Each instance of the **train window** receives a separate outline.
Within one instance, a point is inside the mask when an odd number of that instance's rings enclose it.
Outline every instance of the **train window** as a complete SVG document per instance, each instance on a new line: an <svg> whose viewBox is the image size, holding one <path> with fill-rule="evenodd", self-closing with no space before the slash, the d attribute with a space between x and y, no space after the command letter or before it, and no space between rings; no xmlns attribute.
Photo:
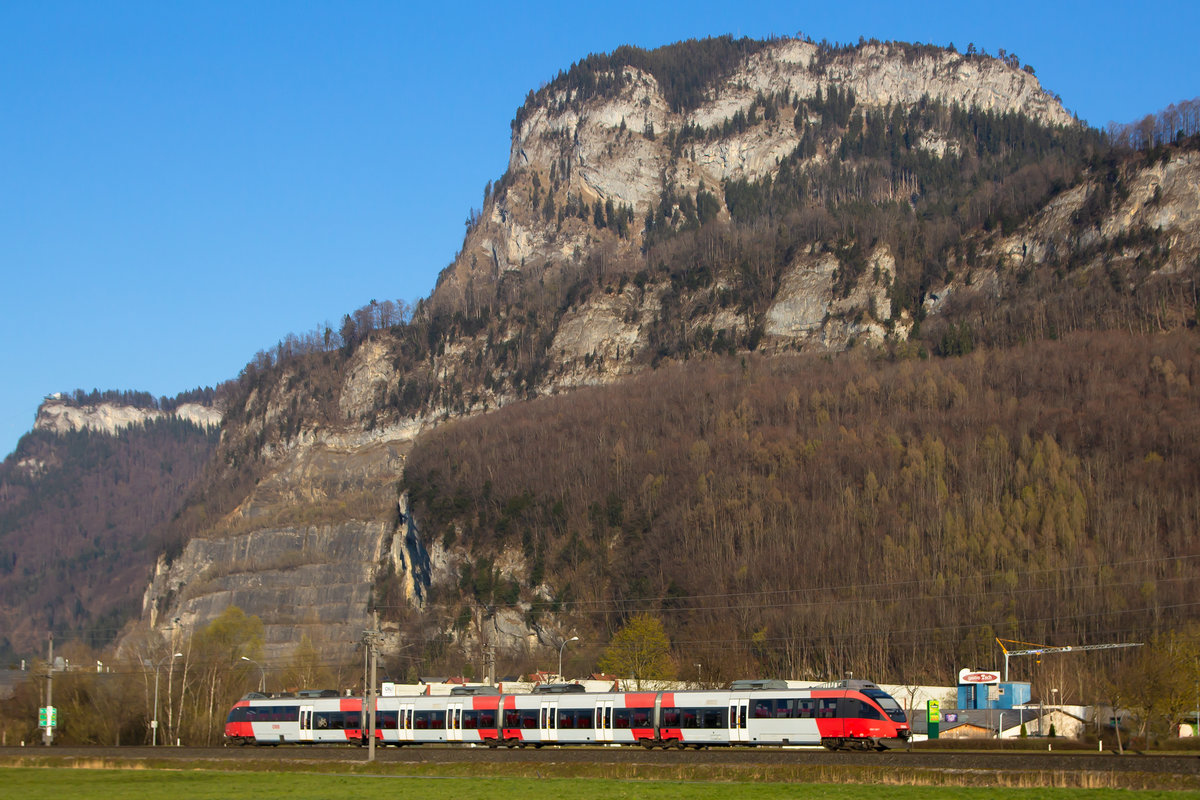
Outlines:
<svg viewBox="0 0 1200 800"><path fill-rule="evenodd" d="M520 711L521 727L525 729L537 729L539 726L539 712L535 709L528 709Z"/></svg>
<svg viewBox="0 0 1200 800"><path fill-rule="evenodd" d="M726 713L724 709L703 709L703 728L726 728Z"/></svg>
<svg viewBox="0 0 1200 800"><path fill-rule="evenodd" d="M706 710L691 708L663 708L662 713L662 720L661 725L665 727L694 729L701 727L702 717Z"/></svg>
<svg viewBox="0 0 1200 800"><path fill-rule="evenodd" d="M464 710L462 713L462 729L473 730L479 728L479 720L480 712L468 710Z"/></svg>
<svg viewBox="0 0 1200 800"><path fill-rule="evenodd" d="M242 722L249 720L248 708L244 706L241 706L232 708L227 718L227 723Z"/></svg>
<svg viewBox="0 0 1200 800"><path fill-rule="evenodd" d="M394 710L377 710L376 715L376 727L380 730L394 730L398 728L398 711Z"/></svg>
<svg viewBox="0 0 1200 800"><path fill-rule="evenodd" d="M906 716L904 711L893 697L878 689L864 689L863 692L867 696L875 701L891 719L897 722L906 722Z"/></svg>
<svg viewBox="0 0 1200 800"><path fill-rule="evenodd" d="M504 727L509 728L516 728L520 727L520 716L517 710L513 709L514 710L507 710L504 715Z"/></svg>
<svg viewBox="0 0 1200 800"><path fill-rule="evenodd" d="M640 728L650 727L650 721L653 708L634 708L632 711L631 727Z"/></svg>
<svg viewBox="0 0 1200 800"><path fill-rule="evenodd" d="M429 729L430 725L430 712L426 711L416 711L414 714L414 729L423 730Z"/></svg>
<svg viewBox="0 0 1200 800"><path fill-rule="evenodd" d="M573 729L575 726L575 719L573 714L569 711L558 711L558 729Z"/></svg>
<svg viewBox="0 0 1200 800"><path fill-rule="evenodd" d="M582 710L577 712L576 720L578 728L593 728L593 718L592 711L588 710Z"/></svg>
<svg viewBox="0 0 1200 800"><path fill-rule="evenodd" d="M620 729L627 729L630 727L631 715L631 709L615 709L614 714L614 722L613 727Z"/></svg>
<svg viewBox="0 0 1200 800"><path fill-rule="evenodd" d="M837 716L838 698L823 698L818 701L817 716L824 718L832 718Z"/></svg>
<svg viewBox="0 0 1200 800"><path fill-rule="evenodd" d="M868 703L860 702L860 710L859 714L861 718L877 720L882 718L882 716L878 709Z"/></svg>
<svg viewBox="0 0 1200 800"><path fill-rule="evenodd" d="M299 708L296 706L275 706L263 709L267 714L263 719L266 721L278 722L297 721L299 718Z"/></svg>
<svg viewBox="0 0 1200 800"><path fill-rule="evenodd" d="M813 718L816 714L817 701L813 699L802 699L797 702L796 717L801 718Z"/></svg>
<svg viewBox="0 0 1200 800"><path fill-rule="evenodd" d="M769 718L772 716L771 707L771 701L760 701L755 703L754 716L756 718Z"/></svg>
<svg viewBox="0 0 1200 800"><path fill-rule="evenodd" d="M851 698L840 698L837 704L838 707L837 716L841 718L857 718L861 716L861 701Z"/></svg>
<svg viewBox="0 0 1200 800"><path fill-rule="evenodd" d="M481 728L496 728L496 712L492 710L482 710L478 712L478 726Z"/></svg>
<svg viewBox="0 0 1200 800"><path fill-rule="evenodd" d="M795 717L795 707L797 700L788 698L790 699L781 699L774 701L774 716L778 719L787 719Z"/></svg>

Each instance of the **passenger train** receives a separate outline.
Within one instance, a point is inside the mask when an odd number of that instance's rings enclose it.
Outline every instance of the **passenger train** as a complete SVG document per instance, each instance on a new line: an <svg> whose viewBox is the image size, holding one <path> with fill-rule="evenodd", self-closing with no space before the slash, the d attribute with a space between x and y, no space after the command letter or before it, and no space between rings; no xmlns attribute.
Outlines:
<svg viewBox="0 0 1200 800"><path fill-rule="evenodd" d="M466 743L496 747L560 745L633 745L673 747L821 745L829 749L881 750L902 745L911 733L904 711L893 698L874 684L858 680L846 680L803 689L789 689L785 681L737 681L725 690L645 691L589 693L573 683L542 686L527 694L502 694L490 687L458 688L452 695L379 697L376 701L375 737L378 744L397 746L442 743ZM361 697L342 697L331 691L278 696L250 693L231 708L224 731L227 741L234 744L367 743L367 726Z"/></svg>

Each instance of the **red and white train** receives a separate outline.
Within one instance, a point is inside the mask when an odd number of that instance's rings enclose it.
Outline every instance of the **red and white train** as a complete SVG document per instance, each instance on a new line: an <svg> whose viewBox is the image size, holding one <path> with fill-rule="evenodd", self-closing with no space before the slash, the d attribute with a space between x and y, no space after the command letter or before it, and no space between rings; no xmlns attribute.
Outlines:
<svg viewBox="0 0 1200 800"><path fill-rule="evenodd" d="M728 690L646 691L588 693L571 684L554 685L526 694L503 694L484 688L443 696L379 697L376 702L375 735L378 743L392 745L463 743L492 746L595 745L617 744L671 747L822 745L830 749L881 750L902 745L911 733L904 711L890 695L867 681L847 680L804 689L789 689L784 681L737 681ZM367 726L361 697L339 697L333 691L284 696L247 695L230 710L225 729L226 740L238 744L326 743L366 743Z"/></svg>

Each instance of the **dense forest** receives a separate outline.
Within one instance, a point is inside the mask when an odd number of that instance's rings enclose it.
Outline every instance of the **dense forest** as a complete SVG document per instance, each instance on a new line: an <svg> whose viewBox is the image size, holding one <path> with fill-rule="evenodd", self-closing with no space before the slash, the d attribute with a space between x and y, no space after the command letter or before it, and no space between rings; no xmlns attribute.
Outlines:
<svg viewBox="0 0 1200 800"><path fill-rule="evenodd" d="M1194 387L1200 375L1200 340L1191 332L1153 338L1101 331L950 359L892 362L861 354L832 359L731 357L666 368L622 384L522 404L485 416L444 426L418 442L403 481L425 530L473 554L457 587L445 587L439 599L447 618L466 600L490 609L524 602L531 622L553 613L551 624L603 642L633 614L649 610L664 618L682 669L699 662L711 676L777 675L816 678L850 671L897 683L913 675L949 682L959 665L996 663L995 637L1078 644L1141 639L1195 618L1200 551L1194 535L1200 516L1200 417ZM517 581L497 573L495 560L506 551L520 551L528 572Z"/></svg>

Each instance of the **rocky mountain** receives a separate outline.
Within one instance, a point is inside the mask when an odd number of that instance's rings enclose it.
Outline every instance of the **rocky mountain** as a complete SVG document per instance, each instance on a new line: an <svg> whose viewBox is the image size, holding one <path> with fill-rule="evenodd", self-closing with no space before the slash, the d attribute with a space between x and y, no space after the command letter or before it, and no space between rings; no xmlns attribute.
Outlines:
<svg viewBox="0 0 1200 800"><path fill-rule="evenodd" d="M1034 463L1095 455L1061 426L1023 420L1001 401L990 412L1013 423L1001 437L1011 451L986 503L895 505L916 462L935 464L936 415L1007 390L981 378L914 367L941 358L1067 339L1083 350L1110 347L1070 336L1115 331L1139 337L1184 330L1169 346L1129 345L1145 363L1105 378L1153 385L1186 430L1192 419L1176 405L1200 376L1186 337L1196 321L1195 279L1200 268L1200 142L1193 137L1138 152L1117 147L1075 121L1019 62L919 45L871 42L841 48L795 40L755 42L725 38L587 57L530 96L515 116L509 164L470 217L462 249L429 297L400 322L357 312L327 346L250 365L231 387L216 455L169 527L183 549L160 557L143 599L142 625L172 638L195 632L232 603L265 621L265 662L281 666L305 636L332 660L348 660L373 608L382 612L397 670L482 663L483 643L501 646L500 661L521 668L577 629L600 641L626 608L703 594L796 585L800 577L743 562L746 551L777 565L788 561L761 542L791 541L804 518L775 512L783 493L750 481L734 488L759 502L727 500L707 517L737 530L746 519L772 519L746 528L756 548L687 550L702 564L731 564L732 576L687 577L671 544L691 540L706 493L721 477L775 462L769 441L790 442L778 476L859 429L848 415L833 431L821 427L848 407L887 418L890 397L912 416L892 430L863 433L861 450L878 453L878 508L867 542L887 542L897 581L915 578L939 546L916 531L916 507L945 521L985 506L1004 519ZM707 609L670 625L675 634L707 628L789 643L776 617ZM954 569L1004 574L1040 548L1031 538L1026 548L963 556ZM726 396L760 362L774 377L760 383L783 407L759 414L748 396ZM845 461L844 485L791 486L836 507L871 481ZM1072 537L1101 539L1099 519L1118 504L1105 484L1089 487L1091 522L1070 527ZM718 452L718 429L761 444L694 476L689 468ZM750 670L818 668L806 657L780 663L747 645L726 666ZM662 418L662 439L607 430L625 407L640 420ZM1186 460L1165 430L1121 453ZM830 613L803 634L812 643L835 627L866 624ZM955 430L986 435L986 413L959 416ZM864 534L841 519L804 536L837 529L846 543ZM570 604L582 596L608 610L599 622ZM1024 365L997 355L997 374L1020 375ZM1191 498L1192 489L1169 482L1150 491ZM702 436L665 423L703 419ZM823 371L856 363L849 383ZM685 439L689 449L672 462L658 459ZM637 575L620 566L626 552L639 553ZM1084 482L1073 467L1045 479ZM495 445L510 425L516 452ZM526 475L525 468L544 459L550 473ZM598 450L572 440L593 435L606 445ZM1174 535L1163 534L1162 554L1179 549ZM1063 395L1061 385L1046 380L1037 392ZM870 666L890 670L897 663L880 654ZM984 484L970 477L961 490L968 497ZM609 410L599 418L584 412L589 403ZM974 475L964 449L960 474Z"/></svg>

